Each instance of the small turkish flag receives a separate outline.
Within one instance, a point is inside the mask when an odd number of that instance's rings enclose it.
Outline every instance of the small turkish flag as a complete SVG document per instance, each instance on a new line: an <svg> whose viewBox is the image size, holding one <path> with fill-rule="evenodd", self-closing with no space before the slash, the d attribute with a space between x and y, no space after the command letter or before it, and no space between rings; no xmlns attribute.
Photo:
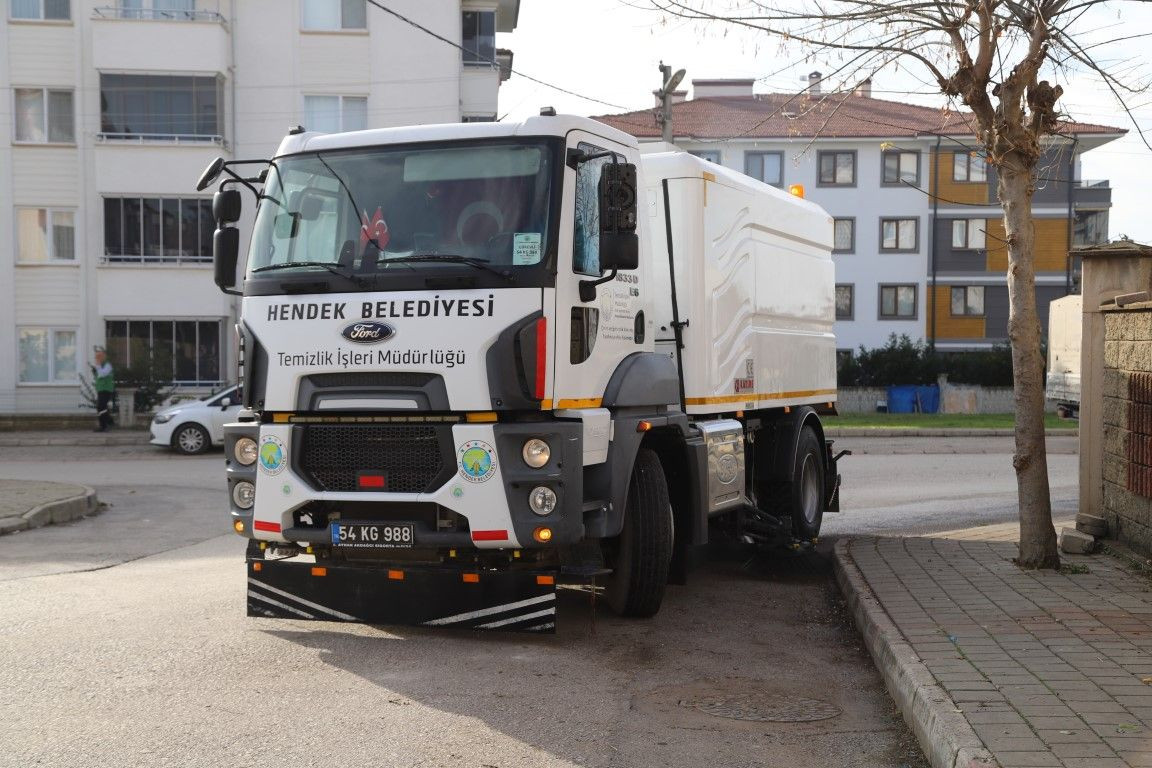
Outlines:
<svg viewBox="0 0 1152 768"><path fill-rule="evenodd" d="M383 217L381 208L379 206L368 223L362 225L360 240L360 245L361 249L370 242L373 242L379 249L383 250L389 241L390 235L388 227Z"/></svg>

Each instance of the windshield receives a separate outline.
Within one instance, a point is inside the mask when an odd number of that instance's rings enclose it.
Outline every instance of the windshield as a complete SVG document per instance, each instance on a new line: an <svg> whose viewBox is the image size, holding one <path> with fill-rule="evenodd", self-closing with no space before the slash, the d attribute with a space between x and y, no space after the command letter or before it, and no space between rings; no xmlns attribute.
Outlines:
<svg viewBox="0 0 1152 768"><path fill-rule="evenodd" d="M253 235L247 273L335 272L355 277L448 270L497 268L510 274L542 262L547 242L553 173L550 147L544 142L506 141L502 143L460 143L428 147L385 148L313 153L282 158L270 169Z"/></svg>

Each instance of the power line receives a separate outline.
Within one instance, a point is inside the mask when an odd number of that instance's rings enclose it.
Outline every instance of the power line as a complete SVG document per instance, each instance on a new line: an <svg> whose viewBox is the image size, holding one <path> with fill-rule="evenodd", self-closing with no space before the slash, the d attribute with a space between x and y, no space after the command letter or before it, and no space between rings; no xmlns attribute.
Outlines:
<svg viewBox="0 0 1152 768"><path fill-rule="evenodd" d="M491 65L499 67L499 63L493 58L483 56L477 51L467 49L453 41L431 30L408 17L384 5L376 0L366 0L369 4L391 15L409 25L440 41ZM627 110L626 107L572 91L537 78L510 67L510 72L528 80L568 95L617 109Z"/></svg>

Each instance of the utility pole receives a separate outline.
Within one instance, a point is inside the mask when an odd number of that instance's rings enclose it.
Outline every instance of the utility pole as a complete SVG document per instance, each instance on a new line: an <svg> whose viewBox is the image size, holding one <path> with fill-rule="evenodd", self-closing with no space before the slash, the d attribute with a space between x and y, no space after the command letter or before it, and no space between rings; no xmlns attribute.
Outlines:
<svg viewBox="0 0 1152 768"><path fill-rule="evenodd" d="M661 60L659 67L662 77L662 85L657 94L661 101L660 111L657 115L657 121L662 125L662 140L670 144L673 139L672 114L671 110L672 102L672 93L682 80L685 75L685 70L681 69L673 73L671 65L664 65Z"/></svg>

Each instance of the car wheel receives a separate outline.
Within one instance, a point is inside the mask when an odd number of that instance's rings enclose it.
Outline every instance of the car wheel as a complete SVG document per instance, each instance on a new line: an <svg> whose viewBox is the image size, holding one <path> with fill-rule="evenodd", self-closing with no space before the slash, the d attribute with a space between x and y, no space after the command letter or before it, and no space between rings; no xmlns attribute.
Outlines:
<svg viewBox="0 0 1152 768"><path fill-rule="evenodd" d="M193 423L187 423L177 428L172 438L172 446L177 452L187 455L201 454L211 446L211 440L207 431L200 425Z"/></svg>

